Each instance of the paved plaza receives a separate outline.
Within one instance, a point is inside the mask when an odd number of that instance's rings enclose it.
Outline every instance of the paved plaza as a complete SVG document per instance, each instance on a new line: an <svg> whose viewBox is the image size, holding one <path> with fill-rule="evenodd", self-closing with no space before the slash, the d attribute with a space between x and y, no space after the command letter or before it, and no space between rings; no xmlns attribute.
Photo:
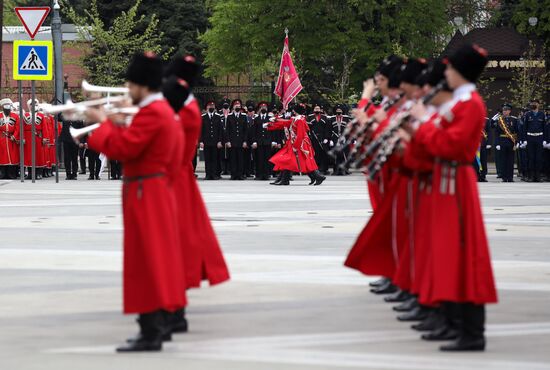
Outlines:
<svg viewBox="0 0 550 370"><path fill-rule="evenodd" d="M344 368L441 370L452 369L538 370L550 369L550 184L500 183L491 175L490 182L479 185L499 290L500 304L488 308L488 348L485 353L447 354L437 352L437 344L424 342L404 323L397 322L389 304L368 292L368 282L372 280L342 266L349 248L371 213L363 175L355 174L348 177L331 177L320 187L307 186L308 177L296 177L290 187L276 187L260 181L233 181L199 182L232 274L230 282L217 287L191 291L188 312L190 333L175 336L161 353L115 355L114 348L138 329L133 317L121 315L121 235L120 181L64 181L57 184L51 179L38 182L0 181L0 370L223 369L340 369Z"/></svg>

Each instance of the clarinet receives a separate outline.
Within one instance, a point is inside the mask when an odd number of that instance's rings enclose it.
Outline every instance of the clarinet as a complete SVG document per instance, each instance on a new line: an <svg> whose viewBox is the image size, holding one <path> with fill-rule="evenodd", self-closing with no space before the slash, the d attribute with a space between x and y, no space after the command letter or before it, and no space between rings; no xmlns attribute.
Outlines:
<svg viewBox="0 0 550 370"><path fill-rule="evenodd" d="M374 118L371 118L364 126L361 130L358 131L354 138L358 140L357 141L350 154L346 161L340 165L340 169L347 170L351 164L355 162L358 153L361 152L358 150L363 148L367 139L367 134L369 129L375 122ZM404 94L402 92L393 99L389 100L384 104L382 108L386 112L398 102L400 101Z"/></svg>
<svg viewBox="0 0 550 370"><path fill-rule="evenodd" d="M373 142L372 144L376 144L376 148L372 148L371 152L355 164L360 165L364 160L374 153L374 151L381 147L383 144L387 144L379 150L376 156L366 169L369 174L369 178L373 180L395 150L401 141L401 139L395 136L395 135L401 127L412 119L411 113L407 111L401 116L396 118L396 122L385 130L376 141L378 141L378 143ZM442 81L426 95L422 99L423 104L428 104L436 94L446 87L446 81Z"/></svg>

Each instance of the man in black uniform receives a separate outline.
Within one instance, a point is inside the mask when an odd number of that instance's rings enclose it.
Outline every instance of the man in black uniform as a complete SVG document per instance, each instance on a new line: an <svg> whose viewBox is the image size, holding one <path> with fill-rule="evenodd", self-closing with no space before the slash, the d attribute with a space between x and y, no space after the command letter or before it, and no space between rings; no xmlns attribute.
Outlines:
<svg viewBox="0 0 550 370"><path fill-rule="evenodd" d="M328 146L330 134L329 124L327 116L322 113L322 108L320 104L315 104L313 110L313 114L308 116L307 121L310 129L309 134L315 153L315 160L321 173L326 175L328 172L328 160L326 152L326 146Z"/></svg>
<svg viewBox="0 0 550 370"><path fill-rule="evenodd" d="M232 102L232 109L233 111L227 118L225 137L226 146L230 152L231 172L231 180L245 180L244 171L244 150L248 148L247 141L246 143L248 121L246 115L241 112L242 103L238 98Z"/></svg>
<svg viewBox="0 0 550 370"><path fill-rule="evenodd" d="M254 123L255 111L255 103L249 99L246 104L247 130L247 135L246 139L247 143L251 143L253 140L252 136L253 132L252 128ZM253 152L249 145L243 152L244 158L244 173L245 177L252 177L255 172L255 166L253 156Z"/></svg>
<svg viewBox="0 0 550 370"><path fill-rule="evenodd" d="M221 103L222 108L219 113L222 125L222 141L223 146L218 152L218 160L219 164L217 172L218 175L221 179L221 175L228 175L230 172L230 163L229 159L230 155L230 152L226 145L225 139L225 135L227 124L227 117L231 114L230 110L230 106L231 102L228 98L224 98Z"/></svg>
<svg viewBox="0 0 550 370"><path fill-rule="evenodd" d="M337 104L334 108L334 116L330 118L330 122L329 126L331 130L329 141L329 147L332 148L338 141L350 121L350 117L344 114L344 110L342 104ZM340 151L337 156L334 160L333 167L333 175L342 176L347 174L345 170L340 167L341 164L345 162L346 158L345 159L346 153Z"/></svg>
<svg viewBox="0 0 550 370"><path fill-rule="evenodd" d="M539 100L532 100L530 104L530 111L527 112L524 117L524 127L527 146L528 164L529 172L528 181L533 182L538 182L541 180L541 176L543 165L543 158L542 158L544 147L543 147L545 123L545 116L543 112L539 110Z"/></svg>
<svg viewBox="0 0 550 370"><path fill-rule="evenodd" d="M218 168L218 156L219 152L222 148L223 134L223 125L221 116L216 111L215 104L212 100L206 103L206 112L202 116L202 125L200 141L200 146L203 150L205 163L206 180L216 180L220 179Z"/></svg>
<svg viewBox="0 0 550 370"><path fill-rule="evenodd" d="M82 128L85 124L81 121L70 121L65 119L61 117L62 124L62 128L59 139L63 146L64 157L64 161L66 173L66 180L76 180L78 171L79 145L76 144L70 133L70 127L78 128Z"/></svg>
<svg viewBox="0 0 550 370"><path fill-rule="evenodd" d="M274 143L272 136L273 131L269 131L262 126L270 121L270 117L267 110L268 107L266 102L261 102L258 107L258 114L254 117L252 133L251 134L252 149L254 150L254 160L256 167L256 175L255 180L269 180L270 174L271 172L269 159L271 156L272 143Z"/></svg>
<svg viewBox="0 0 550 370"><path fill-rule="evenodd" d="M87 138L86 138L80 142L84 144L85 150L86 148L85 154L88 158L89 175L88 180L100 180L100 176L101 162L100 157L99 159L100 154L88 148L87 142Z"/></svg>
<svg viewBox="0 0 550 370"><path fill-rule="evenodd" d="M480 164L481 168L478 168L478 182L487 182L486 176L487 174L487 161L488 151L492 145L492 139L491 120L488 118L486 118L485 126L482 131L482 136L480 146Z"/></svg>
<svg viewBox="0 0 550 370"><path fill-rule="evenodd" d="M511 116L512 105L508 104L503 104L502 109L502 114L499 114L497 118L493 120L492 125L495 130L495 143L496 155L499 159L502 182L513 182L514 162L517 139L518 127L518 122L516 117Z"/></svg>

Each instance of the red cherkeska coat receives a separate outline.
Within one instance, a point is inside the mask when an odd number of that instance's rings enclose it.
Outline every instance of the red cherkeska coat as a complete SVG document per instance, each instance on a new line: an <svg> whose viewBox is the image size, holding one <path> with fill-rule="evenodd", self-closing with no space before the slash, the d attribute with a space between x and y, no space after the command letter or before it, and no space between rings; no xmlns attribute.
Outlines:
<svg viewBox="0 0 550 370"><path fill-rule="evenodd" d="M309 173L318 169L317 165L314 158L315 153L308 135L309 128L304 116L299 115L288 120L279 119L269 124L268 131L280 130L284 129L287 137L286 142L283 148L273 156L270 160L274 165L274 171L281 171L286 170L298 173Z"/></svg>
<svg viewBox="0 0 550 370"><path fill-rule="evenodd" d="M369 192L371 197L376 196L373 200L376 205L376 209L352 247L344 264L348 267L355 269L367 275L380 275L390 278L394 277L406 241L408 221L407 217L408 195L408 176L399 173L397 169L400 165L399 161L392 162L386 164L379 173L375 181L369 181ZM397 107L393 106L387 113L387 117L379 126L373 135L373 140L377 138L389 124L392 117L397 112Z"/></svg>
<svg viewBox="0 0 550 370"><path fill-rule="evenodd" d="M19 147L18 142L20 138L20 129L19 116L15 113L11 113L6 117L3 112L0 112L0 166L13 165L18 165L20 161Z"/></svg>
<svg viewBox="0 0 550 370"><path fill-rule="evenodd" d="M35 163L36 167L45 167L43 136L43 127L44 115L40 112L35 112ZM27 168L32 166L32 118L30 112L24 112L24 137L25 141L24 148L24 164Z"/></svg>
<svg viewBox="0 0 550 370"><path fill-rule="evenodd" d="M220 246L212 225L195 177L192 160L196 153L196 149L201 132L202 119L200 109L197 100L191 95L178 113L180 125L184 132L185 142L183 150L183 160L180 173L175 184L179 221L180 241L182 248L185 265L187 288L195 288L200 286L202 280L208 280L212 286L230 280L229 272Z"/></svg>
<svg viewBox="0 0 550 370"><path fill-rule="evenodd" d="M414 138L435 158L432 185L430 229L430 254L426 269L425 285L420 288L420 303L435 304L446 301L480 304L497 302L497 294L492 269L489 249L485 231L477 185L477 176L471 164L481 138L481 132L485 123L486 109L482 99L472 86L469 90L463 89L461 96L455 96L456 104L439 124L433 121L421 125Z"/></svg>
<svg viewBox="0 0 550 370"><path fill-rule="evenodd" d="M185 273L179 238L176 203L173 180L178 174L180 167L173 164L182 162L183 133L169 104L159 94L156 100L141 108L128 128L122 128L108 121L104 122L87 140L90 148L122 163L125 182L123 186L124 248L123 292L125 313L145 313L163 309L171 311L184 307L187 302L186 298ZM141 180L134 180L138 177L148 177Z"/></svg>

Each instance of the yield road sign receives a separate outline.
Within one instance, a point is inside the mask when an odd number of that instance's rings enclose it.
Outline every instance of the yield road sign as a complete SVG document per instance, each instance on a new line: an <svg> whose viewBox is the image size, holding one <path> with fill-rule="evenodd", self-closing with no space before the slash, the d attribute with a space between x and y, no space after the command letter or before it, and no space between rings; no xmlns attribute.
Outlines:
<svg viewBox="0 0 550 370"><path fill-rule="evenodd" d="M53 76L53 43L50 41L23 41L19 40L14 42L13 57L13 76L14 80L52 80Z"/></svg>
<svg viewBox="0 0 550 370"><path fill-rule="evenodd" d="M40 27L48 15L50 11L50 7L16 7L15 11L20 20L31 39L35 39L34 38Z"/></svg>

